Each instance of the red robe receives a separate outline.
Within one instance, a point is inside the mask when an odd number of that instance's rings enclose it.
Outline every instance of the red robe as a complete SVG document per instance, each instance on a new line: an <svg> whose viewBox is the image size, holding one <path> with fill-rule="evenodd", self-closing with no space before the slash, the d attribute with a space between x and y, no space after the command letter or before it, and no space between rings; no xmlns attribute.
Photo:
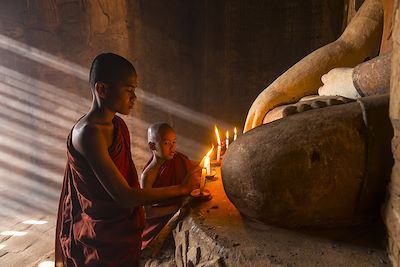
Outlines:
<svg viewBox="0 0 400 267"><path fill-rule="evenodd" d="M144 225L144 211L142 207L124 208L118 205L105 190L93 172L87 161L73 148L70 133L67 143L68 156L59 206L56 233L56 243L55 256L56 264L60 262L67 266L138 266L140 256L141 236ZM113 143L109 148L109 155L125 179L131 187L140 188L137 174L130 151L130 140L128 128L122 119L115 115L113 122L116 135Z"/></svg>
<svg viewBox="0 0 400 267"><path fill-rule="evenodd" d="M188 157L181 153L177 152L172 159L165 161L160 168L158 175L155 180L152 187L154 188L159 187L163 187L177 185L181 184L189 170L191 169L192 164ZM173 215L173 214L151 219L146 219L145 229L144 229L142 237L142 250L148 245L161 230ZM159 206L175 204L180 202L182 198L178 198L171 201L164 202L153 206ZM146 165L145 168L149 165L152 160L152 157Z"/></svg>

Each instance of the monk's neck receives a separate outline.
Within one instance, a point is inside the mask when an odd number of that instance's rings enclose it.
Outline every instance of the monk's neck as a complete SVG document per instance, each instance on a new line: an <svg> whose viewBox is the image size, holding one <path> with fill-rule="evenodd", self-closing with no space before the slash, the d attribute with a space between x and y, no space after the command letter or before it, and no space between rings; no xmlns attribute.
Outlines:
<svg viewBox="0 0 400 267"><path fill-rule="evenodd" d="M92 118L98 123L111 124L116 112L110 110L106 108L100 106L94 101L93 101L90 109L87 115Z"/></svg>

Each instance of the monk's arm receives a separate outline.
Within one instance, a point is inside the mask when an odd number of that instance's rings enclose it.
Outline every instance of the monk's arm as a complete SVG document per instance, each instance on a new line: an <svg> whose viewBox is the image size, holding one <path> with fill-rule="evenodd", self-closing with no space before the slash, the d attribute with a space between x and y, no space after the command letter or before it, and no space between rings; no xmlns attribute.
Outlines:
<svg viewBox="0 0 400 267"><path fill-rule="evenodd" d="M113 199L119 204L124 207L132 207L142 205L146 205L158 203L173 198L186 195L190 192L192 185L187 181L181 185L158 188L150 188L140 189L130 187L108 154L108 148L106 140L100 130L95 127L86 126L77 139L78 150L87 160L101 184Z"/></svg>
<svg viewBox="0 0 400 267"><path fill-rule="evenodd" d="M178 204L171 204L173 205L162 206L158 206L146 205L145 207L146 219L152 219L161 217L175 213L180 207ZM155 171L146 171L146 170L142 173L141 180L141 187L145 189L150 188L152 188L155 180L157 176L157 172Z"/></svg>
<svg viewBox="0 0 400 267"><path fill-rule="evenodd" d="M333 68L342 67L353 67L368 58L375 57L379 51L379 47L382 30L382 24L383 12L381 0L366 0L340 38L333 42L322 47L308 55L286 71L265 89L261 92L253 103L248 113L244 128L244 132L248 131L262 124L264 118L267 112L280 105L295 102L304 96L309 95L316 94L321 84L321 76Z"/></svg>

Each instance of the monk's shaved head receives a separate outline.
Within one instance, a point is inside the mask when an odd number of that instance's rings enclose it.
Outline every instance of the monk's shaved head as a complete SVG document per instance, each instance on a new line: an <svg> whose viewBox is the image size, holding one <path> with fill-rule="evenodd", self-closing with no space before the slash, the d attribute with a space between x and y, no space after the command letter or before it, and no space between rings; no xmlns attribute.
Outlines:
<svg viewBox="0 0 400 267"><path fill-rule="evenodd" d="M158 143L161 139L162 135L164 135L166 131L171 131L175 132L173 128L168 124L166 123L155 123L151 125L150 125L147 132L148 136L148 142Z"/></svg>
<svg viewBox="0 0 400 267"><path fill-rule="evenodd" d="M93 60L90 72L89 79L89 83L92 90L94 89L97 82L101 82L105 83L110 86L112 86L128 77L132 74L136 76L136 71L134 67L128 60L123 57L116 54L110 53L104 53L99 55Z"/></svg>

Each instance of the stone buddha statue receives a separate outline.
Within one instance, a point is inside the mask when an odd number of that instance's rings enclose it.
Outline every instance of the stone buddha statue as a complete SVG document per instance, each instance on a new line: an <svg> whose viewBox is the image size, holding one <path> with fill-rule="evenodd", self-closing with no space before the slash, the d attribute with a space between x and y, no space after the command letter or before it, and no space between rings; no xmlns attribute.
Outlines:
<svg viewBox="0 0 400 267"><path fill-rule="evenodd" d="M388 94L390 86L391 39L393 0L366 0L338 39L311 53L290 68L259 94L249 110L244 129L245 133L230 146L225 156L222 168L224 187L229 198L243 215L274 225L291 227L304 226L331 226L357 224L365 222L377 217L385 194L385 187L389 179L392 160L390 141L393 134L388 114Z"/></svg>

